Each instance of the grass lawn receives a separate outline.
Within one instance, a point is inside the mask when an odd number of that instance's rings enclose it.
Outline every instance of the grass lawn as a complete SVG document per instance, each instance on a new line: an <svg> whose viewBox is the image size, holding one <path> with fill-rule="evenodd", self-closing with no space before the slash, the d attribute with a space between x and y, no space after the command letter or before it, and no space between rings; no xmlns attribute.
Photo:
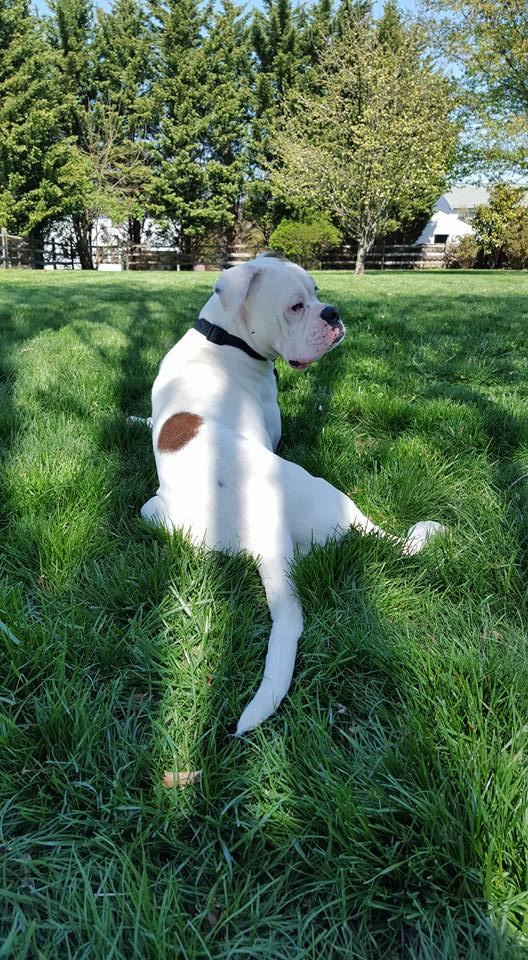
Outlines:
<svg viewBox="0 0 528 960"><path fill-rule="evenodd" d="M275 717L241 742L232 737L236 721L261 676L269 629L267 607L255 567L246 557L199 556L179 534L172 538L143 524L137 512L157 483L148 430L125 425L125 414L148 415L151 384L163 354L192 322L209 293L213 277L201 274L89 275L9 272L0 276L0 738L0 957L98 960L238 958L253 960L442 960L528 957L528 654L527 645L528 425L528 275L503 273L319 274L320 297L340 305L349 331L343 345L303 375L280 365L284 455L346 490L379 524L398 534L420 518L444 521L451 533L415 558L402 559L389 543L350 534L339 547L332 543L299 562L295 571L306 621L291 693ZM167 769L204 771L200 782L181 790L164 790L160 780Z"/></svg>

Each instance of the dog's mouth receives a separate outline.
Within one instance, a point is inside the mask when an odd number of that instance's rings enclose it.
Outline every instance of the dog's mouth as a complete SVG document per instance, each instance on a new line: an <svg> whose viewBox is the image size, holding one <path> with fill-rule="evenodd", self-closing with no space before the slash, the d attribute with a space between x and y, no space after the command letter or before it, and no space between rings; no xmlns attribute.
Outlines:
<svg viewBox="0 0 528 960"><path fill-rule="evenodd" d="M339 325L337 329L336 335L332 343L332 347L336 346L344 337L346 331L343 323L339 320Z"/></svg>
<svg viewBox="0 0 528 960"><path fill-rule="evenodd" d="M288 360L289 366L296 370L303 371L307 369L315 360L300 361Z"/></svg>
<svg viewBox="0 0 528 960"><path fill-rule="evenodd" d="M292 368L299 371L305 371L310 365L316 361L320 357L316 357L309 360L287 360L288 365ZM332 342L326 352L332 349L344 338L346 330L342 322L339 320L339 324L336 328L335 336Z"/></svg>

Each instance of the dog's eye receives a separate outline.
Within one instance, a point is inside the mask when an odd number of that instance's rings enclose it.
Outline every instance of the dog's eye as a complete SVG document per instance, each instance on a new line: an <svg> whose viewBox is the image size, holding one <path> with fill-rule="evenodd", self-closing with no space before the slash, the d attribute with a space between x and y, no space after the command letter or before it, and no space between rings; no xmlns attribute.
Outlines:
<svg viewBox="0 0 528 960"><path fill-rule="evenodd" d="M299 302L294 305L290 308L295 312L296 312L303 309L304 305L302 302Z"/></svg>

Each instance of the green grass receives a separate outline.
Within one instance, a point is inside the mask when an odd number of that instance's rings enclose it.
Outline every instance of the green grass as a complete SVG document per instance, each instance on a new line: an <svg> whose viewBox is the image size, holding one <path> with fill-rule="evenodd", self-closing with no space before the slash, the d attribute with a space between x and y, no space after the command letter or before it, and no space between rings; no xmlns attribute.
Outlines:
<svg viewBox="0 0 528 960"><path fill-rule="evenodd" d="M231 735L262 669L270 622L255 565L245 557L201 556L178 535L171 539L141 522L138 508L156 487L148 430L125 426L125 414L148 415L150 389L160 358L191 322L209 294L211 275L46 275L13 272L0 276L0 636L2 688L0 692L0 957L99 960L142 958L433 960L520 958L528 955L528 673L527 634L528 434L528 276L520 274L320 274L321 296L340 305L349 327L344 345L302 376L281 365L282 453L346 490L376 521L399 534L419 518L444 521L451 533L415 558L403 559L388 543L352 535L299 561L296 573L306 621L291 693L276 716L242 742ZM162 771L203 769L201 783L179 791L161 787Z"/></svg>

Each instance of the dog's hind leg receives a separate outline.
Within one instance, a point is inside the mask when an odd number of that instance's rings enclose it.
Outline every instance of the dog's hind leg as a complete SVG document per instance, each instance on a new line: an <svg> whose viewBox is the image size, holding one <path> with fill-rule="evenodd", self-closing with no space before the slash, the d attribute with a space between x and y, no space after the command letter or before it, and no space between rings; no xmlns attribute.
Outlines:
<svg viewBox="0 0 528 960"><path fill-rule="evenodd" d="M403 538L390 534L374 523L358 507L349 497L322 478L314 477L297 465L280 458L275 458L279 469L280 485L285 492L288 522L294 541L304 553L315 543L324 544L329 537L340 538L348 529L352 528L363 534L372 534L388 540L400 548L404 554L411 555L419 552L430 537L446 531L442 525L433 521L422 521L412 526Z"/></svg>
<svg viewBox="0 0 528 960"><path fill-rule="evenodd" d="M272 627L269 639L263 679L255 695L243 712L238 724L236 733L239 736L261 723L273 713L285 696L290 686L294 670L298 641L303 629L302 607L290 579L290 566L293 559L293 545L289 536L282 536L283 551L263 558L259 563L259 572L265 589L272 620Z"/></svg>

